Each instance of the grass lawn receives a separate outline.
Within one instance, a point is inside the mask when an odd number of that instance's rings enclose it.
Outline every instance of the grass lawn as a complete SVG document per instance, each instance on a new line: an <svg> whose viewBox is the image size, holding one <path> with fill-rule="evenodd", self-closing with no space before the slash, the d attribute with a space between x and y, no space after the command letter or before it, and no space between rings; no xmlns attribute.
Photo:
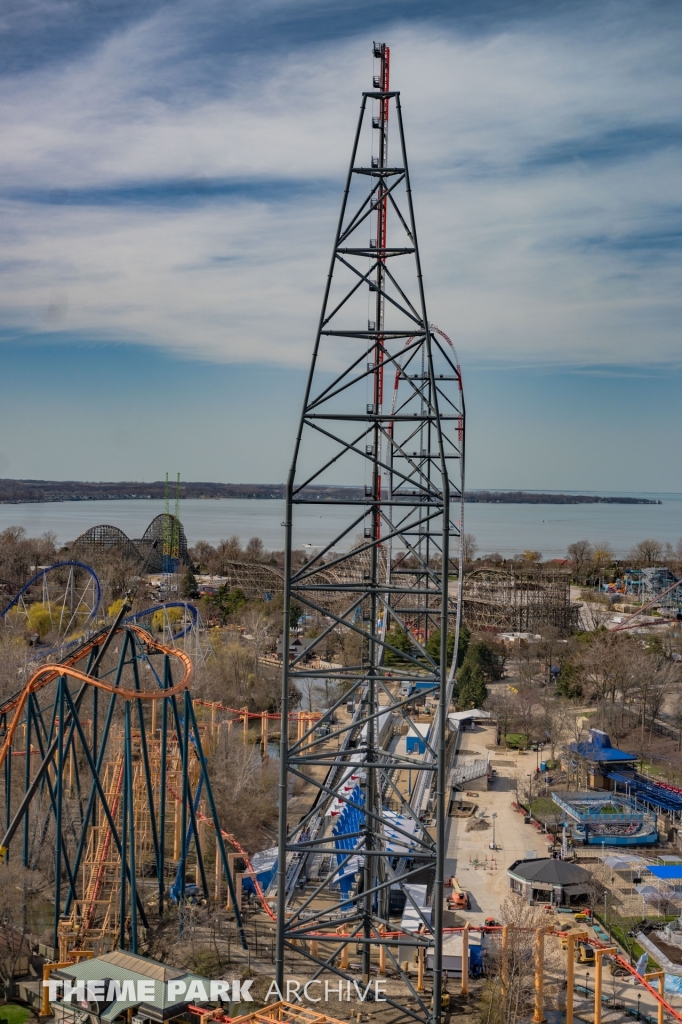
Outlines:
<svg viewBox="0 0 682 1024"><path fill-rule="evenodd" d="M28 1009L19 1005L10 1003L5 1005L0 1005L0 1019L8 1020L8 1024L23 1024L31 1015Z"/></svg>
<svg viewBox="0 0 682 1024"><path fill-rule="evenodd" d="M528 746L528 737L524 734L508 733L505 737L505 743L508 748L515 749Z"/></svg>
<svg viewBox="0 0 682 1024"><path fill-rule="evenodd" d="M641 918L622 918L618 915L609 916L607 923L602 914L595 913L595 917L608 933L609 930L613 937L623 948L632 953L633 959L638 960L645 950L628 934L631 930L636 930L641 922ZM650 954L647 971L660 969Z"/></svg>
<svg viewBox="0 0 682 1024"><path fill-rule="evenodd" d="M532 801L531 808L532 812L539 818L548 821L560 817L560 811L556 804L549 797L540 797Z"/></svg>

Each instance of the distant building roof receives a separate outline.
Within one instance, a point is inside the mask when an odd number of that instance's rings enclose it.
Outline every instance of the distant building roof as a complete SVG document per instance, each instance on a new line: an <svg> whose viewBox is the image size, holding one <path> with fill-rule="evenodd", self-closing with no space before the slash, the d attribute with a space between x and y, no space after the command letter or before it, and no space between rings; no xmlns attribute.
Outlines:
<svg viewBox="0 0 682 1024"><path fill-rule="evenodd" d="M290 639L289 646L289 653L295 656L311 647L316 643L318 638L300 637L301 636ZM277 654L282 655L284 641L282 636L277 643Z"/></svg>

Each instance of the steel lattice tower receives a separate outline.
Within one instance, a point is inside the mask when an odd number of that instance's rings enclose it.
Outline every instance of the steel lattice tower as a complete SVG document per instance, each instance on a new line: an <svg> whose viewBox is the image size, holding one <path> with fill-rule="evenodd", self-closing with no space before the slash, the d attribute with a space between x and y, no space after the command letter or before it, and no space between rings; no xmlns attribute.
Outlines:
<svg viewBox="0 0 682 1024"><path fill-rule="evenodd" d="M460 601L449 595L449 578L459 567L461 519L464 413L460 371L452 344L428 322L410 184L399 93L389 89L389 48L374 44L379 73L362 100L287 489L282 715L285 722L294 690L335 687L335 697L316 726L292 742L283 728L281 745L277 979L282 989L286 955L309 958L314 977L329 974L356 980L348 964L348 950L361 949L361 976L368 985L371 956L383 945L381 957L403 980L405 995L388 1001L417 1020L440 1021L445 830L446 725L454 668L448 669L448 635L458 632ZM433 1005L400 968L404 947L434 950ZM288 658L292 601L317 622L320 632L313 648ZM407 737L417 735L413 714L425 696L437 702L423 756L407 754ZM303 566L294 548L313 506L322 522L326 540ZM422 932L406 935L391 912L391 894L413 908ZM328 638L344 642L344 665L310 668L310 653L324 657ZM288 822L287 806L296 784L312 795L301 820ZM408 886L425 879L430 908L424 909ZM371 134L370 164L357 160ZM408 776L416 782L407 795L403 783ZM416 1009L403 1004L408 996L416 1001ZM301 878L309 880L301 896Z"/></svg>

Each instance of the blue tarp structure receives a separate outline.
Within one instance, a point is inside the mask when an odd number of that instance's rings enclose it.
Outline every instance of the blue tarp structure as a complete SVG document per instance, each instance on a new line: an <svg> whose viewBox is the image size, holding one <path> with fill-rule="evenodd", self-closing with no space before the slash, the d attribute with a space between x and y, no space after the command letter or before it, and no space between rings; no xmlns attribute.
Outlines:
<svg viewBox="0 0 682 1024"><path fill-rule="evenodd" d="M654 866L648 867L648 871L660 879L677 880L682 880L682 864L678 865Z"/></svg>
<svg viewBox="0 0 682 1024"><path fill-rule="evenodd" d="M271 883L277 869L278 855L278 848L274 847L267 850L258 852L251 857L251 865L255 873L262 890L265 891ZM244 891L255 893L256 891L253 879L249 877L245 877L242 882Z"/></svg>
<svg viewBox="0 0 682 1024"><path fill-rule="evenodd" d="M607 763L635 764L638 755L624 752L612 746L609 735L601 730L591 728L588 733L588 742L570 744L570 750L576 750L583 757L590 761L602 764Z"/></svg>

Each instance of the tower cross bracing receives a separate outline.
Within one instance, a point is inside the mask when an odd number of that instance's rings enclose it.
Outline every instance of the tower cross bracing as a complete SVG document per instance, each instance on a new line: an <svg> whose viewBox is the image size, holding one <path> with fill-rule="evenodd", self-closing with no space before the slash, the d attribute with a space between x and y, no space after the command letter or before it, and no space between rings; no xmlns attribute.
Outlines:
<svg viewBox="0 0 682 1024"><path fill-rule="evenodd" d="M454 669L448 666L448 630L457 633L461 602L448 594L448 578L459 571L463 482L464 410L460 371L452 344L428 321L399 93L389 88L389 48L375 43L376 72L373 91L363 93L286 493L284 652L289 650L292 601L320 625L316 645L283 664L282 713L285 722L292 695L318 683L334 696L315 727L291 740L283 728L281 746L277 977L282 988L286 956L306 957L315 978L329 973L351 981L359 979L349 963L349 949L359 951L362 984L367 985L376 955L401 979L405 996L388 1001L416 1020L440 1021L441 1009L446 719ZM405 947L433 953L433 1001L402 968ZM305 565L294 560L311 506L315 506L326 536ZM304 661L333 634L344 642L342 666L311 671ZM317 498L313 488L328 483L361 486L364 497ZM427 736L415 728L416 707L427 697L435 707ZM396 903L411 908L421 928L406 933L393 913ZM304 814L288 812L289 802L301 786L308 799ZM406 740L411 734L423 740L424 755L408 754ZM427 905L420 902L414 884L425 878ZM407 795L401 783L408 775L416 781Z"/></svg>

